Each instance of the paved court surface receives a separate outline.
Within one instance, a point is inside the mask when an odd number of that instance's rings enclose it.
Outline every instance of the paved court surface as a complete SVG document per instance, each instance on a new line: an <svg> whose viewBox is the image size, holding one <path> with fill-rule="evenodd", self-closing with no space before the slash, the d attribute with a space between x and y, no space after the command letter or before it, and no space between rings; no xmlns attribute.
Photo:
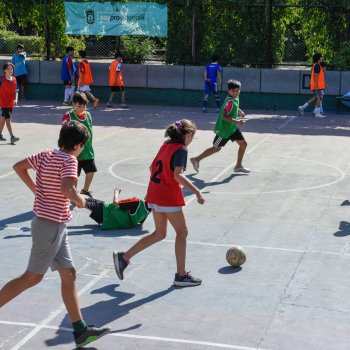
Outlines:
<svg viewBox="0 0 350 350"><path fill-rule="evenodd" d="M201 207L187 191L185 211L189 229L187 267L195 275L203 278L203 285L191 288L173 288L172 284L175 270L174 247L174 232L170 228L167 239L136 256L127 270L124 281L119 281L112 266L112 250L125 250L155 226L150 216L142 227L126 230L100 231L84 210L75 211L70 227L70 242L78 273L77 281L82 311L87 321L98 326L108 325L113 329L111 333L86 349L165 349L206 350L210 349L343 350L350 348L350 221L349 138L350 116L329 115L324 121L293 113L248 111L250 119L242 130L249 144L244 164L253 170L249 175L233 173L237 149L236 144L229 144L219 153L201 162L199 174L195 174L189 163L186 174L205 193L206 203ZM100 108L93 112L96 161L99 170L91 187L96 198L111 201L114 186L120 186L125 197L145 194L148 177L148 166L162 142L165 126L183 117L196 121L199 130L189 149L190 156L194 156L211 145L216 113L202 114L200 110L149 106L133 106L130 110ZM12 171L12 164L32 153L56 146L61 116L67 108L46 102L29 101L14 110L14 131L21 139L15 147L5 142L0 142L0 185L2 201L0 213L0 286L25 270L31 244L30 225L33 196ZM61 301L58 274L49 272L41 284L29 290L0 310L0 349L40 350L49 348L63 350L74 348L70 322ZM239 269L228 268L225 258L226 249L235 244L243 246L247 254L247 262Z"/></svg>

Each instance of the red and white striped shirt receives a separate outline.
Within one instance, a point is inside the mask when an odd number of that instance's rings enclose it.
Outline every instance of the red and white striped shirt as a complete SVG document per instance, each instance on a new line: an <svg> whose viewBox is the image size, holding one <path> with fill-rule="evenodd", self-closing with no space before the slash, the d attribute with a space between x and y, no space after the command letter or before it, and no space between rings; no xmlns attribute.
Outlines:
<svg viewBox="0 0 350 350"><path fill-rule="evenodd" d="M36 189L34 207L33 211L38 217L54 221L60 223L68 222L72 218L72 214L69 208L70 204L70 200L65 197L61 191L61 185L62 179L68 177L77 179L77 158L71 154L56 150L46 150L39 153L31 155L27 159L33 169L36 170Z"/></svg>

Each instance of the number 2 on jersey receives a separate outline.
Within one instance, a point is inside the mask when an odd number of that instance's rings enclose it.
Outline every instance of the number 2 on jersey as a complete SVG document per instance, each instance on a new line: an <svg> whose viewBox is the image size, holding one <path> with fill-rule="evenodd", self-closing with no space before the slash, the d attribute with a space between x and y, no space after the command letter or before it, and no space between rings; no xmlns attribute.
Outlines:
<svg viewBox="0 0 350 350"><path fill-rule="evenodd" d="M159 184L161 181L161 179L157 177L163 170L163 164L161 160L158 160L156 163L157 170L156 168L156 170L153 174L151 178L152 181Z"/></svg>

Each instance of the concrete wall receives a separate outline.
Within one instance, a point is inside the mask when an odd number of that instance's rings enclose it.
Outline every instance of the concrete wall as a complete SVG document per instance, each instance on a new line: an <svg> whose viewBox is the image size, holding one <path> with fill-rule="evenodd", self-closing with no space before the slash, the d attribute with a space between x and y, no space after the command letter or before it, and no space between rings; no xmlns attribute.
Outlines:
<svg viewBox="0 0 350 350"><path fill-rule="evenodd" d="M223 85L218 89L225 92L227 80L232 79L240 80L242 84L242 92L286 94L310 94L309 83L311 74L311 70L286 70L264 69L250 68L252 69L236 68L223 68ZM175 66L128 64L123 64L123 76L125 86L129 88L143 88L193 90L203 90L204 82L204 67L190 66ZM61 77L61 62L27 60L27 65L29 73L28 79L30 83L51 84L62 84ZM327 71L325 75L326 81L329 87L325 94L334 96L341 95L350 90L350 72ZM92 62L91 65L94 81L93 86L108 86L109 63L102 63ZM1 65L6 61L0 60Z"/></svg>

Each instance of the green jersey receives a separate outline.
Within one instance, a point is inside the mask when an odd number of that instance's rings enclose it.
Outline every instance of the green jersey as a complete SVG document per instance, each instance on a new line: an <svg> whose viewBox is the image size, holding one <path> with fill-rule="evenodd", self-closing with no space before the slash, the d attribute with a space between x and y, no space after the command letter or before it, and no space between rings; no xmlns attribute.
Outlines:
<svg viewBox="0 0 350 350"><path fill-rule="evenodd" d="M73 110L69 112L70 120L75 121L76 121L82 124L88 129L90 136L89 140L86 143L83 150L76 159L80 160L94 160L94 152L92 144L93 133L92 132L92 120L91 115L90 113L86 111L85 118L83 120L77 117Z"/></svg>
<svg viewBox="0 0 350 350"><path fill-rule="evenodd" d="M144 200L140 199L137 206L135 210L123 210L120 206L116 206L111 203L103 203L103 221L101 225L101 229L104 230L112 229L129 228L134 227L141 223L146 219L150 212L146 207Z"/></svg>
<svg viewBox="0 0 350 350"><path fill-rule="evenodd" d="M237 124L228 122L223 119L223 115L225 110L227 116L233 119L237 119L238 115L239 107L239 98L235 98L235 99L230 96L228 96L225 100L220 110L219 114L214 130L215 134L222 138L229 138L238 128Z"/></svg>

